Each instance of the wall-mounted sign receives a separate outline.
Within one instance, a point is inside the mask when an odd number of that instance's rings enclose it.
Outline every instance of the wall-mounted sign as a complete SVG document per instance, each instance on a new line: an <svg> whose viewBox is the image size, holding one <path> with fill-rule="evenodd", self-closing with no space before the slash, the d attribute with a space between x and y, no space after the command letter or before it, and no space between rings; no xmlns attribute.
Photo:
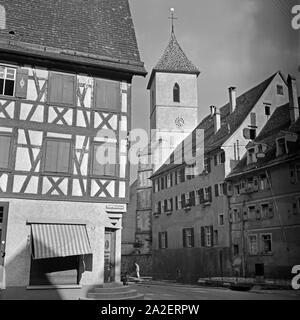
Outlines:
<svg viewBox="0 0 300 320"><path fill-rule="evenodd" d="M127 206L126 208L126 204L107 204L106 207L106 211L109 212L126 212Z"/></svg>

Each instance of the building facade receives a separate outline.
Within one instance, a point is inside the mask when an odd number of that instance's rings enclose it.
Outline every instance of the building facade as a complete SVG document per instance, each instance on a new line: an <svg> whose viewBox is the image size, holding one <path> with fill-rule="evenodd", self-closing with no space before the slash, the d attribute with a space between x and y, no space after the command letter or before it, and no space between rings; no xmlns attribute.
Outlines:
<svg viewBox="0 0 300 320"><path fill-rule="evenodd" d="M300 133L299 110L299 102L297 98L296 83L293 78L289 76L288 81L290 97L290 103L280 107L275 111L258 137L247 145L247 152L227 179L228 187L231 246L231 250L235 273L242 276L275 279L290 279L293 266L299 264L300 254L299 224L300 212L300 146L299 141Z"/></svg>
<svg viewBox="0 0 300 320"><path fill-rule="evenodd" d="M232 269L230 227L228 216L227 186L224 180L246 152L245 146L260 133L270 117L277 108L288 101L288 89L284 78L279 71L258 85L236 98L236 88L229 88L229 102L220 109L212 106L210 115L203 119L195 130L204 130L204 161L199 169L199 162L176 164L173 153L166 163L162 166L152 175L153 187L153 221L152 225L153 239L153 275L158 278L167 278L171 279L180 278L186 281L194 281L201 277L232 275ZM191 145L194 150L195 145Z"/></svg>
<svg viewBox="0 0 300 320"><path fill-rule="evenodd" d="M122 214L127 210L129 171L127 164L127 133L130 129L131 95L131 81L133 76L147 74L140 59L128 3L124 1L93 1L93 5L84 1L59 2L53 1L13 1L0 2L4 9L6 25L0 31L0 190L1 246L0 283L2 288L65 285L80 286L100 284L104 282L120 281L121 235ZM112 17L113 24L107 22L107 13ZM99 30L99 20L103 24Z"/></svg>

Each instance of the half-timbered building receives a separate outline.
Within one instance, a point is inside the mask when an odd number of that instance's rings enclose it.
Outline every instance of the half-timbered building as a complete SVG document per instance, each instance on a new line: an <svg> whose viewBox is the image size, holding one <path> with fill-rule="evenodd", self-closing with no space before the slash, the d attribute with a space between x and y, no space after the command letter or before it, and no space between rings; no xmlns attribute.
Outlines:
<svg viewBox="0 0 300 320"><path fill-rule="evenodd" d="M27 288L59 286L84 286L120 280L121 234L122 214L125 210L128 199L127 133L130 128L131 94L131 82L133 75L146 75L143 64L140 60L128 0L98 0L86 1L80 0L62 1L0 0L1 14L4 18L0 26L0 229L1 246L0 267L0 283L2 288L17 287ZM110 154L110 161L101 161L107 158Z"/></svg>

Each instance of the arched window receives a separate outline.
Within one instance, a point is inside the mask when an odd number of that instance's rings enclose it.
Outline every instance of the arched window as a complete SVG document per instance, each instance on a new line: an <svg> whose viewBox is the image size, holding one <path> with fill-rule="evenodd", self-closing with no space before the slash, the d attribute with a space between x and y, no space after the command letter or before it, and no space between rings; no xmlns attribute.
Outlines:
<svg viewBox="0 0 300 320"><path fill-rule="evenodd" d="M180 88L178 84L179 83L175 83L175 84L173 88L173 101L176 102L180 102Z"/></svg>
<svg viewBox="0 0 300 320"><path fill-rule="evenodd" d="M0 5L0 29L5 29L6 27L6 13L5 9L3 5Z"/></svg>

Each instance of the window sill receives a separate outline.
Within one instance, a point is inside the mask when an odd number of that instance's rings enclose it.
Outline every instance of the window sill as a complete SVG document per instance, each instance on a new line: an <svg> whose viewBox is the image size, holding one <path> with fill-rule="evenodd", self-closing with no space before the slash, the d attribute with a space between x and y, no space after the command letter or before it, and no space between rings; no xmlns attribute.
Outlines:
<svg viewBox="0 0 300 320"><path fill-rule="evenodd" d="M81 289L82 287L82 285L39 285L31 285L33 286L28 286L27 285L26 290L48 290L65 289Z"/></svg>

